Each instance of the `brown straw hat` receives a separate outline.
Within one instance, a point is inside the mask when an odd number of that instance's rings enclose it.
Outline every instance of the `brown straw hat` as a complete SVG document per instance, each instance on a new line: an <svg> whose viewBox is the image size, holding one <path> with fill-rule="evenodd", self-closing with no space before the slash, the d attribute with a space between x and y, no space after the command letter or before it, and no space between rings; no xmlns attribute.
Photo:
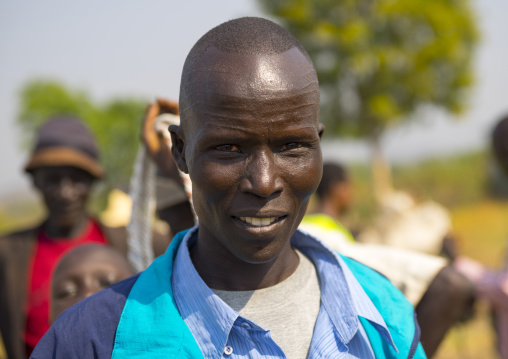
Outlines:
<svg viewBox="0 0 508 359"><path fill-rule="evenodd" d="M91 133L79 119L70 116L52 118L39 129L32 155L25 167L25 172L30 172L39 167L68 166L76 167L86 171L96 178L102 178L105 172L99 162L99 154L97 146Z"/></svg>

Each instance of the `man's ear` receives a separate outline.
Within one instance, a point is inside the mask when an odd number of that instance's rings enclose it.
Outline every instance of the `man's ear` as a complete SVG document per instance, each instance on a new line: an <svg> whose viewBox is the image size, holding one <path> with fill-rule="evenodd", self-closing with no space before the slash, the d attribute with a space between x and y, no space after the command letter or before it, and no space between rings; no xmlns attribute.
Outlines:
<svg viewBox="0 0 508 359"><path fill-rule="evenodd" d="M321 140L324 131L325 129L325 125L319 122L318 125L318 129L319 137Z"/></svg>
<svg viewBox="0 0 508 359"><path fill-rule="evenodd" d="M179 170L183 172L188 174L188 168L187 163L185 157L185 143L183 137L182 130L181 126L174 125L170 125L168 129L170 132L172 143L171 150L173 158Z"/></svg>

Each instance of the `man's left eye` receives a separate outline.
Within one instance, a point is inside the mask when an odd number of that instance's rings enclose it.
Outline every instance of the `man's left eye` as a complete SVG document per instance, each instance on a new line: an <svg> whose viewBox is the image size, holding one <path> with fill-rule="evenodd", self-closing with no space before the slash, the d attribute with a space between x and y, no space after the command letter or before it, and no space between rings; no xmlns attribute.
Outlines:
<svg viewBox="0 0 508 359"><path fill-rule="evenodd" d="M237 147L239 146L233 145L228 144L226 145L220 145L216 147L215 148L220 151L229 152L240 152L240 149Z"/></svg>
<svg viewBox="0 0 508 359"><path fill-rule="evenodd" d="M301 143L297 142L291 142L286 144L281 147L281 151L286 151L303 147L303 145Z"/></svg>

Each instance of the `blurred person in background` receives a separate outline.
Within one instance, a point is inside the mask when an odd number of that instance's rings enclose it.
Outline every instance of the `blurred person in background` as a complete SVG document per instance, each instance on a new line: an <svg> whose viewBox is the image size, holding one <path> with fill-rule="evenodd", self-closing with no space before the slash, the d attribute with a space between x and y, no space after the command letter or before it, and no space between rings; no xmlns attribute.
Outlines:
<svg viewBox="0 0 508 359"><path fill-rule="evenodd" d="M178 103L167 99L156 99L158 100L148 106L143 123L142 134L142 141L148 153L157 165L156 194L156 211L158 218L167 223L173 235L181 231L194 226L195 220L189 199L189 194L186 193L183 182L170 150L171 142L167 128L169 126L157 126L157 120L158 116L166 114L177 116L179 115L179 108Z"/></svg>
<svg viewBox="0 0 508 359"><path fill-rule="evenodd" d="M493 318L494 324L497 334L497 341L499 353L503 359L508 359L508 255L507 253L503 270L497 271L493 270L474 260L460 255L455 262L455 267L472 281L476 287L476 293L478 297L487 300L493 309ZM499 120L492 133L492 145L494 156L504 171L508 174L508 115Z"/></svg>
<svg viewBox="0 0 508 359"><path fill-rule="evenodd" d="M347 213L353 202L353 192L349 176L345 168L341 164L335 163L325 163L323 166L323 176L319 185L316 191L317 204L318 208L311 213L306 214L302 223L315 224L321 228L340 231L349 242L355 242L350 230L345 227L342 222L346 213Z"/></svg>
<svg viewBox="0 0 508 359"><path fill-rule="evenodd" d="M112 227L126 226L133 223L139 228L140 217L149 216L152 220L149 226L144 226L137 234L143 236L144 231L148 231L152 228L152 234L165 235L172 239L174 234L194 226L195 220L190 201L190 193L186 192L181 175L177 168L170 151L171 142L168 129L168 115L172 121L179 122L178 109L178 103L165 99L158 99L148 106L145 114L141 130L141 140L144 148L139 148L138 155L134 167L139 166L139 170L134 172L131 177L131 187L127 193L118 187L109 192L107 208L100 215L101 222ZM148 209L138 205L136 211L132 211L133 203L143 197L150 197ZM147 162L155 163L156 167L147 166ZM141 187L137 186L132 186L132 182L141 183ZM146 187L153 187L154 192L148 191ZM149 174L152 170L156 173L153 177Z"/></svg>
<svg viewBox="0 0 508 359"><path fill-rule="evenodd" d="M43 223L34 227L0 237L0 328L5 347L9 358L21 358L28 357L39 340L49 328L49 308L51 275L58 260L68 251L83 244L92 243L106 244L112 246L125 256L127 254L126 231L125 227L113 228L106 227L87 213L87 205L90 193L95 182L104 176L104 171L99 161L99 151L92 135L79 119L67 116L52 118L39 129L33 150L25 169L31 178L35 189L40 193L47 211L47 216ZM164 252L169 241L163 237L154 239L154 251L157 256Z"/></svg>
<svg viewBox="0 0 508 359"><path fill-rule="evenodd" d="M75 248L64 255L58 263L52 276L50 320L52 324L58 316L65 310L79 301L115 283L134 275L134 271L124 256L112 247L96 244L87 244Z"/></svg>
<svg viewBox="0 0 508 359"><path fill-rule="evenodd" d="M432 357L449 329L460 319L469 308L473 297L473 285L451 266L446 259L411 250L384 245L356 242L348 229L341 223L353 203L353 194L350 176L341 164L327 162L323 167L323 177L316 191L317 209L305 216L300 227L323 240L334 249L380 272L399 288L414 306L421 330L421 342L428 357Z"/></svg>

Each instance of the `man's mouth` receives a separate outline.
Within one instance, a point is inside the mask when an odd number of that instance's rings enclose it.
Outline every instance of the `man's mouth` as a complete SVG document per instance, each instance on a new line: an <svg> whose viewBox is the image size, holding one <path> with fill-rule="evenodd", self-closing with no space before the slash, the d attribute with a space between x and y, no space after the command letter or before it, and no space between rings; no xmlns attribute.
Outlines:
<svg viewBox="0 0 508 359"><path fill-rule="evenodd" d="M261 227L268 226L278 221L282 220L285 216L282 216L278 217L239 217L240 220L253 226L257 227Z"/></svg>

